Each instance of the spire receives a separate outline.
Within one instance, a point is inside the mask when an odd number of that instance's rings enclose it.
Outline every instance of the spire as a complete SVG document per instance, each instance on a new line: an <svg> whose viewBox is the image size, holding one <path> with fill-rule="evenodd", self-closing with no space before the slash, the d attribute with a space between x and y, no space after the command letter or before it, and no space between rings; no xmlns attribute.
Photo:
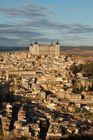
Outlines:
<svg viewBox="0 0 93 140"><path fill-rule="evenodd" d="M37 39L34 44L38 44Z"/></svg>
<svg viewBox="0 0 93 140"><path fill-rule="evenodd" d="M59 43L57 39L56 45L59 45Z"/></svg>

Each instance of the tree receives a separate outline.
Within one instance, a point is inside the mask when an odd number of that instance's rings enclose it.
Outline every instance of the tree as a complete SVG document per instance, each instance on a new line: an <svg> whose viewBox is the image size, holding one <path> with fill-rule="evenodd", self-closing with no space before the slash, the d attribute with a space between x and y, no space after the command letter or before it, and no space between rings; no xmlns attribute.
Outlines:
<svg viewBox="0 0 93 140"><path fill-rule="evenodd" d="M71 64L70 70L71 70L74 75L75 73L75 77L78 72L79 72L78 67L78 65L77 67L74 63L72 66Z"/></svg>
<svg viewBox="0 0 93 140"><path fill-rule="evenodd" d="M88 77L89 77L93 78L93 62L86 62L86 64L84 64L82 71L83 71L85 76Z"/></svg>

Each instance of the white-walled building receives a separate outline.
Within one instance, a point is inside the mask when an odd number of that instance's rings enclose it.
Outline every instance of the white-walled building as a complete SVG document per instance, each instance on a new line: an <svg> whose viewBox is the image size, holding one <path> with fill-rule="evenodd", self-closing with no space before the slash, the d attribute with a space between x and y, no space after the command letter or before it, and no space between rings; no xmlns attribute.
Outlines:
<svg viewBox="0 0 93 140"><path fill-rule="evenodd" d="M34 44L31 43L29 47L29 52L34 55L52 55L59 56L60 54L60 45L58 41L54 44L48 44L50 45L44 44L40 45L42 44L38 44L37 40Z"/></svg>

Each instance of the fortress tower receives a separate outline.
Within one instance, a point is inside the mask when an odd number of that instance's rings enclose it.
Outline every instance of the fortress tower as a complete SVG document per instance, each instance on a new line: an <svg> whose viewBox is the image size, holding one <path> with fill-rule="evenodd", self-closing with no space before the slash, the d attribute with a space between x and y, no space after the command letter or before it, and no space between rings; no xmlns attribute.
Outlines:
<svg viewBox="0 0 93 140"><path fill-rule="evenodd" d="M60 45L58 41L58 39L55 45L55 56L59 56L60 54Z"/></svg>

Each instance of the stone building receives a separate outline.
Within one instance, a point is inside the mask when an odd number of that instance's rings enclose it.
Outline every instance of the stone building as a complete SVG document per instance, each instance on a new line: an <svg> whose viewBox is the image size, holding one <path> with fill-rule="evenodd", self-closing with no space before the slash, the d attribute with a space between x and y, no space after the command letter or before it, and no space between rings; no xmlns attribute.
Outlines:
<svg viewBox="0 0 93 140"><path fill-rule="evenodd" d="M58 41L54 44L52 44L52 43L48 45L46 44L38 44L37 40L34 44L31 43L29 47L29 52L34 55L50 55L59 56L60 54L60 45Z"/></svg>

